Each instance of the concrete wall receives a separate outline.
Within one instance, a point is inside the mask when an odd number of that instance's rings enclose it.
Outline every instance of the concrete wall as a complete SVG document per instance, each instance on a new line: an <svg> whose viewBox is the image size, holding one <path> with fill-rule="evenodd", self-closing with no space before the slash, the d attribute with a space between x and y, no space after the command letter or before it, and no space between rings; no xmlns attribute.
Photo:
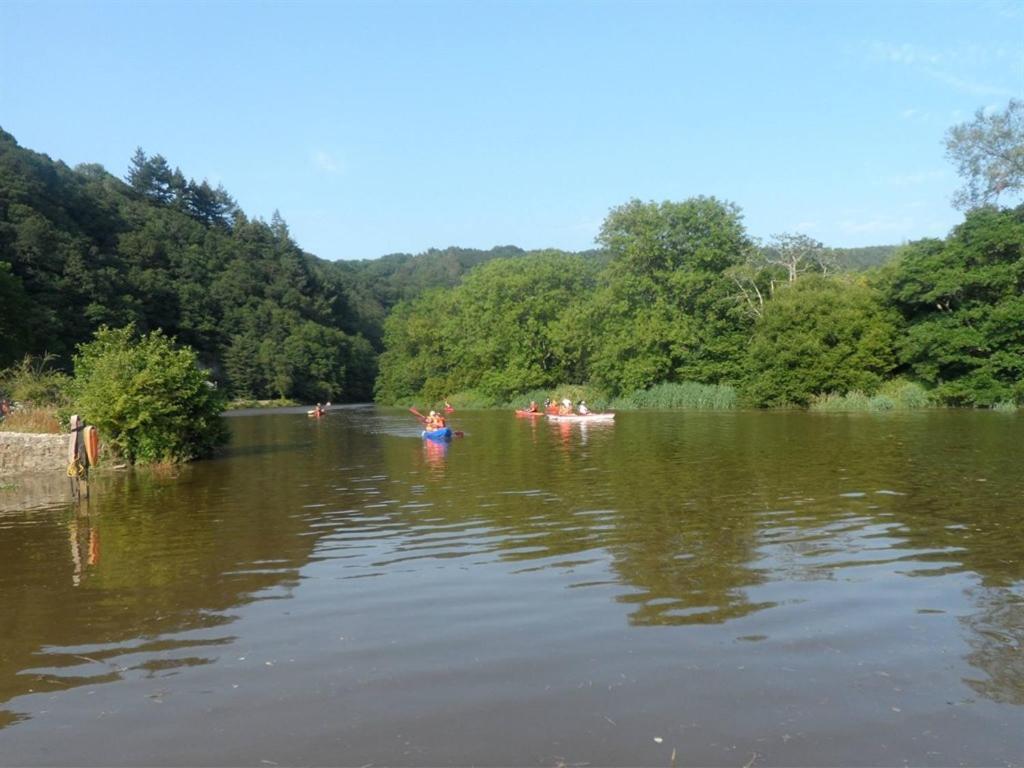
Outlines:
<svg viewBox="0 0 1024 768"><path fill-rule="evenodd" d="M69 436L65 435L0 432L0 477L26 473L55 473L62 477L65 476L67 465L66 455Z"/></svg>

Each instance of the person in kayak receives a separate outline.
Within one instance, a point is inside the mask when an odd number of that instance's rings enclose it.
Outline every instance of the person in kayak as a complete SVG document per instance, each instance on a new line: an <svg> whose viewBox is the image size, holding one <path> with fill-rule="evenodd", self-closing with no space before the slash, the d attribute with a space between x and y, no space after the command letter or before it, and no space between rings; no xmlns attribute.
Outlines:
<svg viewBox="0 0 1024 768"><path fill-rule="evenodd" d="M585 400L581 400L578 407L578 411L579 415L587 415L590 413L589 409L586 404Z"/></svg>
<svg viewBox="0 0 1024 768"><path fill-rule="evenodd" d="M539 411L536 401L531 400L528 410L529 413L538 413Z"/></svg>

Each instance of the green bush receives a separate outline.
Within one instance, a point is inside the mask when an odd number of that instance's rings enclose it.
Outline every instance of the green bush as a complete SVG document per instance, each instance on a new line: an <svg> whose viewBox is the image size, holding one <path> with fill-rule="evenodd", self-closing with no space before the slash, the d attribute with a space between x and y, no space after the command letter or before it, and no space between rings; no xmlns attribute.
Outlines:
<svg viewBox="0 0 1024 768"><path fill-rule="evenodd" d="M44 354L39 356L26 355L20 363L0 371L0 396L5 396L15 402L36 407L59 407L67 402L66 390L69 384L69 378L63 373L49 368L53 356Z"/></svg>
<svg viewBox="0 0 1024 768"><path fill-rule="evenodd" d="M497 404L493 398L477 389L468 389L451 394L447 399L456 410L464 410L485 409L495 407Z"/></svg>
<svg viewBox="0 0 1024 768"><path fill-rule="evenodd" d="M737 394L735 389L728 385L711 385L694 382L662 383L646 390L639 390L614 401L613 407L617 409L651 409L655 410L686 409L715 410L736 408L737 404Z"/></svg>
<svg viewBox="0 0 1024 768"><path fill-rule="evenodd" d="M809 409L817 411L871 411L875 412L895 410L912 410L930 407L931 402L928 392L919 384L898 378L884 383L874 395L869 395L857 389L844 394L834 393L812 397Z"/></svg>
<svg viewBox="0 0 1024 768"><path fill-rule="evenodd" d="M897 378L885 382L879 389L878 394L892 400L896 409L907 410L926 408L932 406L932 401L928 392L922 385L902 378Z"/></svg>
<svg viewBox="0 0 1024 768"><path fill-rule="evenodd" d="M132 462L181 462L208 455L228 437L220 415L225 406L225 399L199 367L195 353L188 347L178 348L158 330L137 338L132 325L119 329L100 328L91 342L81 345L75 358L75 374L71 387L73 406L84 419L98 428L106 445Z"/></svg>

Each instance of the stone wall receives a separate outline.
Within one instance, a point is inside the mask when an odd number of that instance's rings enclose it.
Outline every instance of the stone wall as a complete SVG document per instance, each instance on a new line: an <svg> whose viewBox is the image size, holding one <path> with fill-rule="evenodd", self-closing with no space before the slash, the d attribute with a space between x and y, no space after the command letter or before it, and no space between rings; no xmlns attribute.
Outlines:
<svg viewBox="0 0 1024 768"><path fill-rule="evenodd" d="M10 432L0 432L0 476L7 476L25 473L56 473L64 478L66 472L68 435L18 433Z"/></svg>

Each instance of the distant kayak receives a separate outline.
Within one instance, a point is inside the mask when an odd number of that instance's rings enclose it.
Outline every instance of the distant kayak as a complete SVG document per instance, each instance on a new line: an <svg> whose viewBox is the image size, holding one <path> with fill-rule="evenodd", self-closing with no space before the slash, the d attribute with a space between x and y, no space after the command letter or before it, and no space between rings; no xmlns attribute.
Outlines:
<svg viewBox="0 0 1024 768"><path fill-rule="evenodd" d="M517 409L514 414L518 417L535 417L542 416L545 414L541 411L531 411L523 409Z"/></svg>
<svg viewBox="0 0 1024 768"><path fill-rule="evenodd" d="M573 414L567 415L547 414L547 418L552 421L557 422L583 423L598 422L613 422L615 415L612 411L607 413L595 413L584 415Z"/></svg>
<svg viewBox="0 0 1024 768"><path fill-rule="evenodd" d="M444 428L432 430L424 430L421 434L422 438L437 441L447 441L452 439L452 430L446 426Z"/></svg>

